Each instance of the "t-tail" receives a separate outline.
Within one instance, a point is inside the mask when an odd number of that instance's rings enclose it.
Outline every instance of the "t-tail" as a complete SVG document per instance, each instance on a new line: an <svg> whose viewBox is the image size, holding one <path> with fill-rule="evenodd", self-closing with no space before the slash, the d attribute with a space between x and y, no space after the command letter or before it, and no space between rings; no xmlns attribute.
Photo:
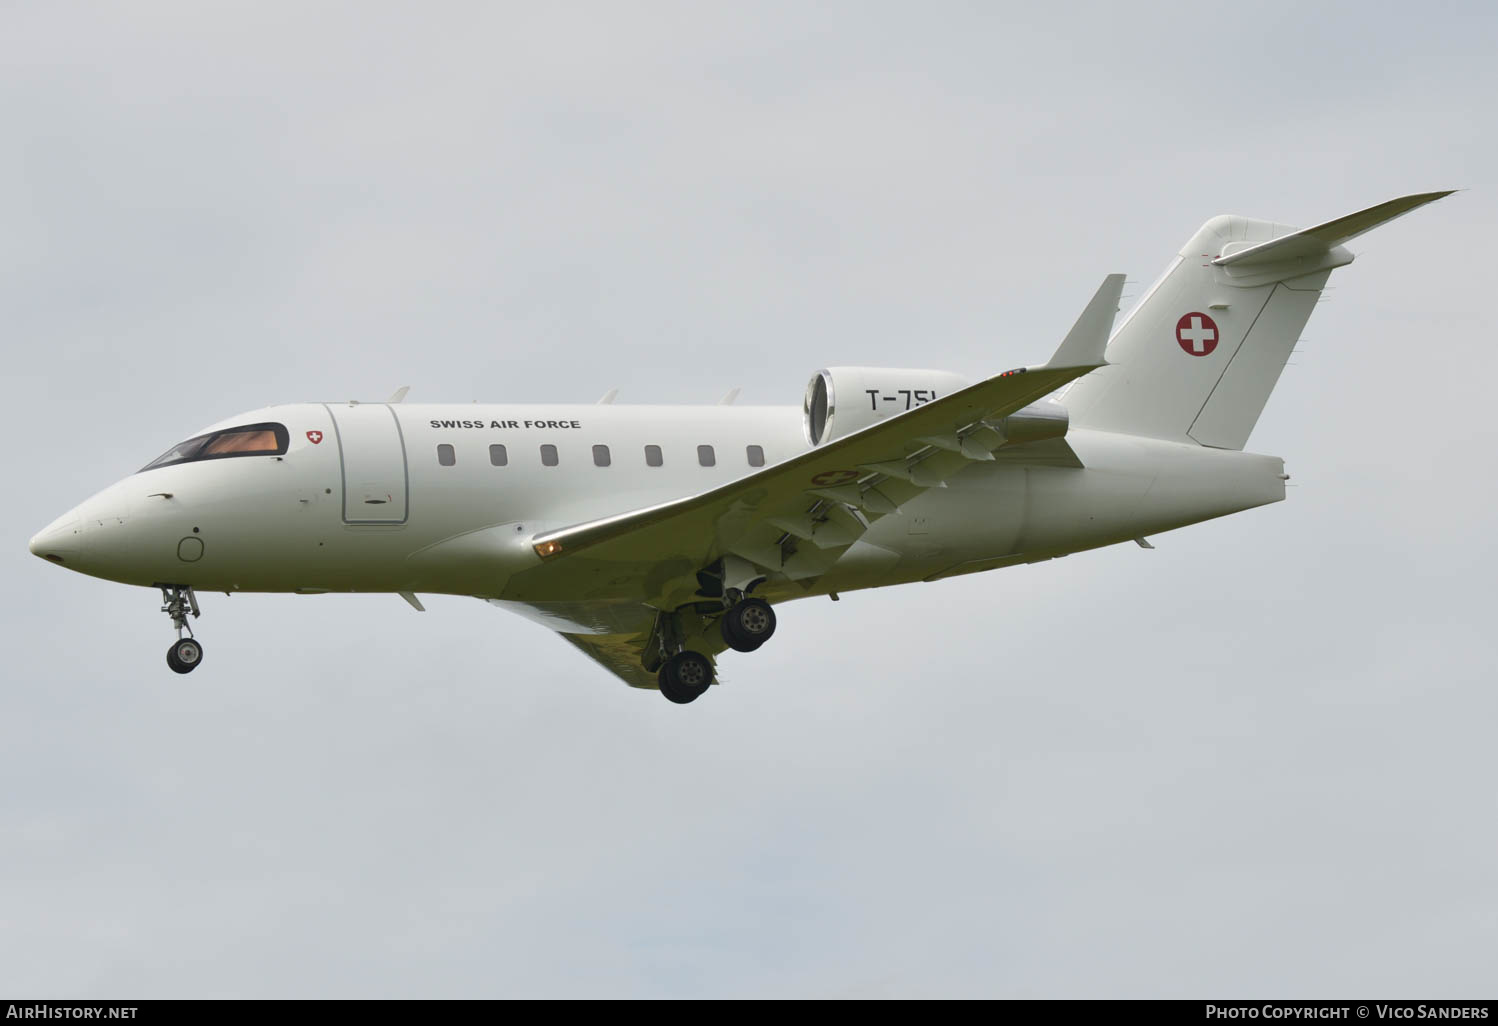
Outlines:
<svg viewBox="0 0 1498 1026"><path fill-rule="evenodd" d="M1396 217L1450 194L1443 190L1395 199L1302 231L1265 221L1221 214L1205 223L1118 327L1105 351L1108 365L1077 381L1063 398L1074 426L1242 450L1332 271L1354 260L1344 243Z"/></svg>

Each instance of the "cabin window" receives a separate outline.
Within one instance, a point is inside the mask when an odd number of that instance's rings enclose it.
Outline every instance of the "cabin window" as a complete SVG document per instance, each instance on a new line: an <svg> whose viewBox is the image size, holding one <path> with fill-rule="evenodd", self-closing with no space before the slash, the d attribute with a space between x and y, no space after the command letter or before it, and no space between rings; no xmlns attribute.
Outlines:
<svg viewBox="0 0 1498 1026"><path fill-rule="evenodd" d="M455 450L453 445L444 443L437 446L438 465L450 467L455 465Z"/></svg>
<svg viewBox="0 0 1498 1026"><path fill-rule="evenodd" d="M748 463L751 467L763 467L765 464L765 457L763 448L758 445L749 445L746 450Z"/></svg>
<svg viewBox="0 0 1498 1026"><path fill-rule="evenodd" d="M611 457L608 445L595 445L592 447L593 459L595 466L602 467L608 467L611 463Z"/></svg>
<svg viewBox="0 0 1498 1026"><path fill-rule="evenodd" d="M699 445L697 449L699 464L704 467L711 467L715 466L716 461L714 449L711 445Z"/></svg>
<svg viewBox="0 0 1498 1026"><path fill-rule="evenodd" d="M646 465L652 467L659 467L663 465L663 458L661 446L656 445L648 445L644 446Z"/></svg>
<svg viewBox="0 0 1498 1026"><path fill-rule="evenodd" d="M506 446L502 444L491 444L489 447L489 456L492 466L501 467L508 465L508 456Z"/></svg>
<svg viewBox="0 0 1498 1026"><path fill-rule="evenodd" d="M552 444L544 444L540 446L541 459L544 466L554 467L559 464L558 450L556 446Z"/></svg>
<svg viewBox="0 0 1498 1026"><path fill-rule="evenodd" d="M147 470L170 465L203 460L262 455L276 456L288 452L289 433L283 424L261 423L223 430L199 436L178 444L141 469Z"/></svg>

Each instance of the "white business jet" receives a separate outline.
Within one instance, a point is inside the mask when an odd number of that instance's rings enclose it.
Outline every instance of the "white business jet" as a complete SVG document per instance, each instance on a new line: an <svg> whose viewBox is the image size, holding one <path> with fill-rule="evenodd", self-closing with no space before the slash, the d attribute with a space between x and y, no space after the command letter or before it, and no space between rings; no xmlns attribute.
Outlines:
<svg viewBox="0 0 1498 1026"><path fill-rule="evenodd" d="M795 599L992 570L1128 541L1284 499L1283 460L1242 450L1332 270L1353 261L1344 242L1449 192L1402 197L1305 230L1234 216L1216 216L1197 231L1109 339L1124 277L1109 275L1047 364L1017 368L975 383L943 371L852 367L824 369L812 378L802 407L668 406L588 405L418 405L402 401L286 404L235 416L205 429L62 516L31 539L29 551L66 569L159 590L178 636L166 659L179 674L199 666L204 648L191 632L200 592L389 592L421 610L420 592L475 596L540 621L629 684L689 704L714 684L717 654L755 651L776 631L776 607Z"/></svg>

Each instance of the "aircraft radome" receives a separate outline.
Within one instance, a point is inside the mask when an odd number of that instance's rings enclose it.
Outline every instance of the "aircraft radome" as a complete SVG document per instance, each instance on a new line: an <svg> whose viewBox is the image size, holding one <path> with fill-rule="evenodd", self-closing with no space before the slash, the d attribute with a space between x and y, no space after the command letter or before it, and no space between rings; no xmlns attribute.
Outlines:
<svg viewBox="0 0 1498 1026"><path fill-rule="evenodd" d="M30 552L70 570L160 591L178 637L166 659L179 674L197 668L204 654L188 623L206 592L389 592L420 609L419 592L474 596L539 620L633 687L657 689L676 704L694 701L714 682L717 654L755 651L775 634L777 607L794 599L986 571L1129 541L1284 499L1286 475L1280 458L1242 450L1331 272L1354 259L1343 243L1449 192L1405 196L1306 230L1235 216L1216 216L1197 231L1114 332L1123 275L1108 275L1049 361L974 382L937 370L842 367L818 371L798 407L675 406L593 405L428 405L390 401L285 404L238 415L207 427L63 515L30 540Z"/></svg>

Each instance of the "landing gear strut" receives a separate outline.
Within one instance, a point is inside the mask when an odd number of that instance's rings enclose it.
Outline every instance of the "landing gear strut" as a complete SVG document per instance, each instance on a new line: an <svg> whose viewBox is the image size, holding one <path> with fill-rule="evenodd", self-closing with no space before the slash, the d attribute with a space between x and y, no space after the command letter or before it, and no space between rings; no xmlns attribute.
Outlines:
<svg viewBox="0 0 1498 1026"><path fill-rule="evenodd" d="M162 585L163 605L160 610L169 615L178 634L178 640L172 644L167 653L167 663L174 672L185 674L196 668L202 660L203 647L193 636L187 620L189 613L194 619L200 616L200 610L193 590L190 586Z"/></svg>

